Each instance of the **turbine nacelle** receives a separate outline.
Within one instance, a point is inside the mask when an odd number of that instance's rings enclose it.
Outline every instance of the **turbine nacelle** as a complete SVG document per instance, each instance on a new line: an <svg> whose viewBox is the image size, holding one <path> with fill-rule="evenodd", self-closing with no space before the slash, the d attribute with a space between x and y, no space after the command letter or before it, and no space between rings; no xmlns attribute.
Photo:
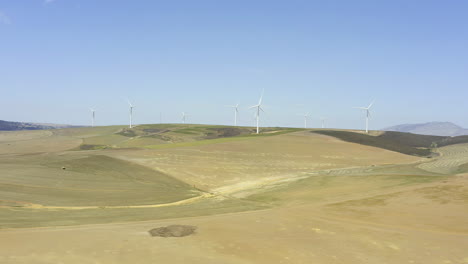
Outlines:
<svg viewBox="0 0 468 264"><path fill-rule="evenodd" d="M126 99L127 102L129 106L130 117L129 128L132 128L133 114L133 109L135 106L131 103L129 99Z"/></svg>
<svg viewBox="0 0 468 264"><path fill-rule="evenodd" d="M304 128L307 128L307 119L310 118L311 115L308 113L304 114L297 114L300 116L304 117Z"/></svg>
<svg viewBox="0 0 468 264"><path fill-rule="evenodd" d="M181 118L184 125L185 123L187 115L188 116L190 115L188 115L184 112L182 112L181 114Z"/></svg>
<svg viewBox="0 0 468 264"><path fill-rule="evenodd" d="M237 113L238 111L239 104L235 104L237 105L226 105L226 107L234 108Z"/></svg>
<svg viewBox="0 0 468 264"><path fill-rule="evenodd" d="M375 101L373 101L366 107L355 107L353 108L358 109L365 110L366 112L366 133L368 133L368 123L370 116L371 118L370 110L373 105Z"/></svg>
<svg viewBox="0 0 468 264"><path fill-rule="evenodd" d="M325 122L327 119L328 118L321 117L320 120L321 120L322 128L325 128Z"/></svg>
<svg viewBox="0 0 468 264"><path fill-rule="evenodd" d="M225 107L235 108L234 109L234 126L237 126L237 118L239 103L235 105L229 105Z"/></svg>
<svg viewBox="0 0 468 264"><path fill-rule="evenodd" d="M94 127L95 119L95 111L96 113L95 107L92 107L88 109L91 111L92 115L92 120L91 124L93 128Z"/></svg>
<svg viewBox="0 0 468 264"><path fill-rule="evenodd" d="M257 109L256 114L256 124L257 126L256 133L259 134L259 121L260 111L266 112L262 109L262 100L264 92L264 90L263 88L258 104L253 106L249 107L249 109L255 108Z"/></svg>

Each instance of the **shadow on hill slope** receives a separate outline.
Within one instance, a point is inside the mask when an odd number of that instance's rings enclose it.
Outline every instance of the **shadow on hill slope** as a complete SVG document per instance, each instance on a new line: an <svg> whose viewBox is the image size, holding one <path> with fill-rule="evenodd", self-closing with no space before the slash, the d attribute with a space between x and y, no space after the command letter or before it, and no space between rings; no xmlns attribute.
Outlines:
<svg viewBox="0 0 468 264"><path fill-rule="evenodd" d="M423 135L399 132L394 132L388 131L376 136L353 132L346 131L326 130L321 131L313 131L312 133L322 134L335 137L348 142L377 147L409 155L422 156L426 157L432 155L431 149L444 146L463 143L468 143L468 136L449 137L443 136L437 136Z"/></svg>

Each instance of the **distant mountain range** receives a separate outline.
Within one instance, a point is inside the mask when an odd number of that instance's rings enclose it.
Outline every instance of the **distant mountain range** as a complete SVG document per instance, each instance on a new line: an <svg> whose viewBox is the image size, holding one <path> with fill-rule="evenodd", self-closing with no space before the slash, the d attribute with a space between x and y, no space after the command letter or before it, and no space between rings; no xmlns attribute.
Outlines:
<svg viewBox="0 0 468 264"><path fill-rule="evenodd" d="M67 125L61 124L38 123L19 122L16 122L6 121L0 120L0 131L6 131L27 130L36 130L55 129L73 127L78 127L76 126Z"/></svg>
<svg viewBox="0 0 468 264"><path fill-rule="evenodd" d="M398 125L382 129L385 131L391 131L406 132L410 133L426 135L447 136L455 136L468 135L468 129L465 129L457 125L450 122L427 122L429 123L413 124L408 124Z"/></svg>

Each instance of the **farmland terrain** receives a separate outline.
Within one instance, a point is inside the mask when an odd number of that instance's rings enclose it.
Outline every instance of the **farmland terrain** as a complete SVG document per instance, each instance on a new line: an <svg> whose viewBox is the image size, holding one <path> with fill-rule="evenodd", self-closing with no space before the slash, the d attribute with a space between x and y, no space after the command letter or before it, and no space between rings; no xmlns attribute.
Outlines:
<svg viewBox="0 0 468 264"><path fill-rule="evenodd" d="M296 263L468 263L468 153L468 143L464 137L451 138L387 132L366 135L357 131L279 128L265 128L258 136L248 127L161 124L157 125L141 125L131 129L121 126L28 131L0 132L0 259L0 263ZM147 232L152 229L171 225L184 225L196 228L194 233L185 237L153 237Z"/></svg>

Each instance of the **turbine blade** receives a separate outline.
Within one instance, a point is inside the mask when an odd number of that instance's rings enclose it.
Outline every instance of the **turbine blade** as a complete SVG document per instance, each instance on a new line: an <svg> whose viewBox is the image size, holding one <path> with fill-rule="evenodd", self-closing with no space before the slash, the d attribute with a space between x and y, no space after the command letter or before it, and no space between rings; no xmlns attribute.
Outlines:
<svg viewBox="0 0 468 264"><path fill-rule="evenodd" d="M375 101L374 99L367 108L369 108L367 109L371 108Z"/></svg>
<svg viewBox="0 0 468 264"><path fill-rule="evenodd" d="M264 89L262 89L261 97L260 97L258 105L261 105L262 100L264 92Z"/></svg>
<svg viewBox="0 0 468 264"><path fill-rule="evenodd" d="M130 105L128 106L133 106L129 99L127 98L129 97L125 97L121 96L122 99L126 101L128 101L126 102Z"/></svg>
<svg viewBox="0 0 468 264"><path fill-rule="evenodd" d="M256 105L255 105L248 108L249 109L255 108L261 105L258 105L260 104Z"/></svg>

